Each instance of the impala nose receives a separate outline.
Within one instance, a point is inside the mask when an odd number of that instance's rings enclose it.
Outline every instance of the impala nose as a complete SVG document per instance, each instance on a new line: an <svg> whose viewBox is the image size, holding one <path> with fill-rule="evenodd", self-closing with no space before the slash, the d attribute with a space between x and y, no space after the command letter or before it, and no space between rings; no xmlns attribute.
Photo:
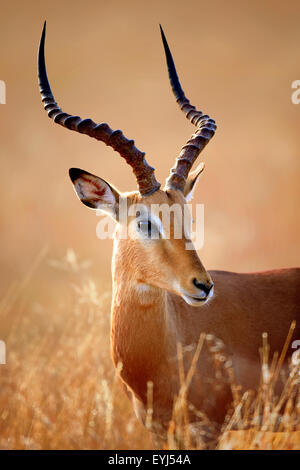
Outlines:
<svg viewBox="0 0 300 470"><path fill-rule="evenodd" d="M198 289L205 293L207 297L211 291L214 285L212 282L210 282L207 284L205 284L199 281L195 278L194 277L193 282L194 286Z"/></svg>

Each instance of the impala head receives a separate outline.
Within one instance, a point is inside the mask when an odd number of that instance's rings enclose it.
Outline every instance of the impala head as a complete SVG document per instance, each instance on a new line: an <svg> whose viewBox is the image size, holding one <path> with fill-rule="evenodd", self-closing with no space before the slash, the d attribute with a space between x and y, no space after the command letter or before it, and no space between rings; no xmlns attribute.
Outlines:
<svg viewBox="0 0 300 470"><path fill-rule="evenodd" d="M171 85L178 104L187 117L197 128L196 132L182 148L163 190L155 177L154 170L145 160L145 154L136 148L133 140L128 140L120 130L114 131L106 124L97 124L89 119L84 119L64 113L55 101L47 77L44 55L45 29L44 25L39 51L39 81L43 104L50 118L64 127L90 136L104 142L116 150L132 168L137 181L138 191L122 194L112 185L100 178L80 169L72 168L69 173L76 192L82 202L89 208L106 211L117 223L115 237L119 250L126 257L125 264L134 273L135 281L143 287L147 285L166 289L181 296L190 305L199 306L212 295L213 282L202 264L195 250L187 247L187 242L191 248L190 229L191 219L187 212L186 202L190 199L198 178L204 167L201 163L195 171L190 171L199 154L215 133L216 126L214 120L196 110L185 96L178 79L172 56L162 29L161 33L164 46Z"/></svg>

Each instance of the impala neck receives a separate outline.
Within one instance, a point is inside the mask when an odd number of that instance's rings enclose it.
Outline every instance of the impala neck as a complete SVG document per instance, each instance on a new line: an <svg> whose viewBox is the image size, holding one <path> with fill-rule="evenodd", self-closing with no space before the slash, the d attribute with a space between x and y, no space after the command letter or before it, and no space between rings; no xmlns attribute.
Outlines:
<svg viewBox="0 0 300 470"><path fill-rule="evenodd" d="M132 269L132 265L124 265L124 259L133 260L132 256L128 256L128 245L120 241L115 243L112 269L113 277L112 326L111 330L113 359L115 364L122 363L122 369L121 376L128 385L132 385L141 399L145 400L147 381L155 381L156 377L161 376L162 370L168 367L167 361L173 348L174 334L171 334L172 325L168 317L167 300L167 294L164 290L149 286L141 281L137 272Z"/></svg>

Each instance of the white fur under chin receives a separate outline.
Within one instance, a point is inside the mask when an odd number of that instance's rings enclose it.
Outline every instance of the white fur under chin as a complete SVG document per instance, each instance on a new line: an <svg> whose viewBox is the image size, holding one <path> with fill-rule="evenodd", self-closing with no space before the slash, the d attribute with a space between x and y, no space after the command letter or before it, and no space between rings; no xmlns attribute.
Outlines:
<svg viewBox="0 0 300 470"><path fill-rule="evenodd" d="M144 283L138 283L135 285L135 289L138 294L140 303L146 305L152 303L153 299L153 295L156 295L156 288L148 284ZM185 301L188 304L194 307L201 307L208 304L214 296L214 287L212 287L207 298L202 301L193 301L192 298L182 293L181 296ZM178 283L174 282L174 287L178 287Z"/></svg>
<svg viewBox="0 0 300 470"><path fill-rule="evenodd" d="M139 297L139 302L143 305L147 305L152 303L153 301L153 295L155 295L155 292L156 288L144 283L139 283L135 285L135 289Z"/></svg>

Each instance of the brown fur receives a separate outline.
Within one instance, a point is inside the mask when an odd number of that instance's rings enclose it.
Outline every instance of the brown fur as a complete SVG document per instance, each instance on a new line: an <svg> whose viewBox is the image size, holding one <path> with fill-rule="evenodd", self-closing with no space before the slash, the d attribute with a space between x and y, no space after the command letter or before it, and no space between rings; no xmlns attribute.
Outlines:
<svg viewBox="0 0 300 470"><path fill-rule="evenodd" d="M195 250L186 250L187 235L178 240L174 236L174 225L178 214L171 219L170 239L161 236L158 240L136 239L136 213L119 222L115 235L112 267L113 279L111 338L112 355L115 366L122 364L120 376L131 398L138 417L144 422L147 408L147 382L153 382L153 416L154 430L160 434L164 433L172 416L174 396L178 394L180 386L177 351L178 343L182 344L184 369L188 369L201 333L213 334L225 344L225 354L231 357L236 380L245 390L257 388L261 369L259 354L263 332L268 332L271 354L282 349L292 321L300 319L300 269L294 268L246 274L241 274L222 271L206 271ZM204 412L211 421L222 423L228 407L232 402L230 383L216 376L210 351L205 342L188 393L188 400L195 408ZM71 170L73 182L79 196L84 203L96 209L103 201L102 193L110 201L111 215L118 220L121 202L126 198L128 205L142 203L150 208L152 204L179 204L182 211L186 200L179 190L158 191L146 197L136 193L120 194L103 180L91 175L93 182L91 190L80 183L85 177L83 170ZM193 296L199 295L199 288L192 283L194 278L207 286L214 282L214 295L205 302L192 307L183 299L182 294ZM298 323L294 338L300 338L300 329ZM124 240L122 236L124 228L128 229L128 235ZM196 421L196 416L190 415L190 422ZM95 198L95 186L100 196ZM290 348L288 356L294 351Z"/></svg>
<svg viewBox="0 0 300 470"><path fill-rule="evenodd" d="M174 395L178 393L179 381L177 358L177 342L184 346L197 344L201 332L212 333L224 342L228 353L232 358L237 382L247 389L257 387L260 373L259 349L263 332L268 332L271 352L281 351L292 321L300 318L300 269L284 269L257 273L241 274L219 271L205 271L196 253L185 250L183 240L170 240L171 247L155 246L150 249L132 240L116 240L113 261L113 274L114 292L112 306L112 325L111 334L113 359L115 364L122 362L121 377L131 392L135 408L141 419L145 418L147 382L154 382L154 420L166 427L171 417ZM200 357L188 398L195 407L204 411L210 419L221 423L232 398L229 386L221 383L218 391L211 384L213 371L208 351L204 349ZM175 277L183 287L190 290L189 279L194 276L206 280L211 277L215 285L214 297L200 307L192 307L174 292L172 281ZM144 201L148 205L158 201L184 202L181 193L165 194L161 190ZM149 291L140 293L137 287L141 282L152 286ZM132 202L136 202L137 195L130 195ZM299 325L294 336L300 338ZM187 368L191 359L190 355L185 360Z"/></svg>

